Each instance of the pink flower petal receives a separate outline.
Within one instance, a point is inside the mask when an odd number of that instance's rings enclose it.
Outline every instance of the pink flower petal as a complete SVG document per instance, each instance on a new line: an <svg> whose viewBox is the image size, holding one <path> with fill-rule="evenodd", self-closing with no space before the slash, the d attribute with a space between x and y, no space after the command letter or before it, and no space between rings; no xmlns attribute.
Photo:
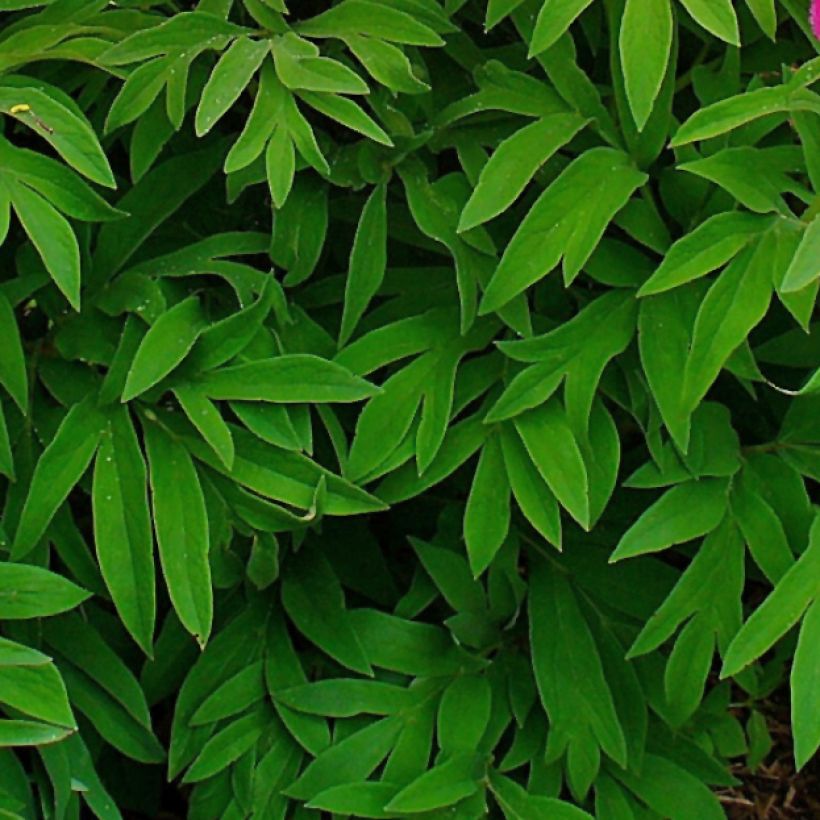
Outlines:
<svg viewBox="0 0 820 820"><path fill-rule="evenodd" d="M812 29L816 37L820 40L820 0L812 0L810 15L810 20Z"/></svg>

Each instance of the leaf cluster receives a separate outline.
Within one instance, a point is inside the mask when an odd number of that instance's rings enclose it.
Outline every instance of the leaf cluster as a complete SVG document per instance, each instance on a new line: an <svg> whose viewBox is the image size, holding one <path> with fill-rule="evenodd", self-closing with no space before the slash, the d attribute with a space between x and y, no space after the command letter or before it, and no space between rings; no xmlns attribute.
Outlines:
<svg viewBox="0 0 820 820"><path fill-rule="evenodd" d="M820 474L820 94L820 53L803 0L296 0L0 0L0 815L18 818L185 816L193 820L318 817L699 820L725 816L714 791L737 784L730 764L759 765L771 747L762 703L789 684L796 764L803 767L820 747L820 519L814 501Z"/></svg>

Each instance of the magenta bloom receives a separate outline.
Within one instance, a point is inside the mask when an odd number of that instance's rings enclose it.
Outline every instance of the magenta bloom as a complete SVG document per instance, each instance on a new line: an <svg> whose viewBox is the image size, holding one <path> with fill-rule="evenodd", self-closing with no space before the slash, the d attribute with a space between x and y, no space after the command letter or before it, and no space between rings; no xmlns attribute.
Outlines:
<svg viewBox="0 0 820 820"><path fill-rule="evenodd" d="M812 29L816 37L820 40L820 0L812 0L811 4L810 19Z"/></svg>

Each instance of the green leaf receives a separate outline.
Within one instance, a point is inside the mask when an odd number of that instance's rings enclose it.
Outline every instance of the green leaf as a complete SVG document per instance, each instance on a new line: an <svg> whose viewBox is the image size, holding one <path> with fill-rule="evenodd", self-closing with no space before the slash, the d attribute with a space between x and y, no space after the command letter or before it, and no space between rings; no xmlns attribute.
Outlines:
<svg viewBox="0 0 820 820"><path fill-rule="evenodd" d="M300 111L291 93L285 90L285 98L283 105L284 124L288 130L290 136L300 154L308 164L321 174L330 175L330 167L318 143L313 129L309 122ZM309 275L306 273L289 271L290 277L285 279L287 284L297 283L299 277ZM324 239L324 229L322 229L311 247L321 246ZM319 188L320 195L319 206L323 209L327 207L324 200L324 189ZM318 214L320 220L326 221L326 215L320 210Z"/></svg>
<svg viewBox="0 0 820 820"><path fill-rule="evenodd" d="M647 754L644 759L640 775L626 771L614 771L613 774L654 811L665 816L697 817L706 820L722 820L725 816L725 812L715 796L705 784L686 769L668 759L652 754Z"/></svg>
<svg viewBox="0 0 820 820"><path fill-rule="evenodd" d="M271 309L277 285L271 278L266 283L257 300L246 307L205 328L197 340L190 354L190 363L193 368L207 370L221 365L238 355L246 348L261 328Z"/></svg>
<svg viewBox="0 0 820 820"><path fill-rule="evenodd" d="M756 213L765 214L775 212L787 214L788 209L780 193L793 185L788 174L802 167L802 158L788 149L741 146L727 148L709 156L679 165L679 170L694 174L716 184L727 191L741 205ZM751 184L748 173L751 166L756 168L756 182Z"/></svg>
<svg viewBox="0 0 820 820"><path fill-rule="evenodd" d="M284 206L293 185L296 165L296 157L293 140L287 130L282 127L276 127L268 143L265 154L266 170L267 179L273 202L275 208L280 209Z"/></svg>
<svg viewBox="0 0 820 820"><path fill-rule="evenodd" d="M340 584L330 564L318 549L304 546L289 562L283 576L282 587L282 601L286 611L300 632L343 666L364 674L371 675L372 671L365 651L360 642L345 606L344 595Z"/></svg>
<svg viewBox="0 0 820 820"><path fill-rule="evenodd" d="M206 725L239 714L265 698L267 692L263 672L264 664L261 660L250 664L215 689L196 710L190 720L190 726Z"/></svg>
<svg viewBox="0 0 820 820"><path fill-rule="evenodd" d="M589 820L591 815L567 802L552 798L529 794L524 788L511 779L491 770L490 775L490 788L493 794L510 820ZM596 782L596 798L597 794L598 782Z"/></svg>
<svg viewBox="0 0 820 820"><path fill-rule="evenodd" d="M778 240L775 233L766 234L755 246L746 248L722 273L707 292L696 316L691 345L683 377L684 406L691 410L695 408L719 374L732 352L741 345L751 331L763 318L768 308L773 290L772 273Z"/></svg>
<svg viewBox="0 0 820 820"><path fill-rule="evenodd" d="M656 599L648 608L656 610L647 621L630 649L627 657L632 658L645 654L656 648L669 638L686 619L698 612L712 609L714 602L713 598L716 589L731 595L738 595L743 582L744 558L743 542L736 528L726 517L717 528L707 535L689 565L665 597ZM732 636L721 635L721 647L724 638ZM641 562L636 562L636 574ZM668 583L675 582L673 577Z"/></svg>
<svg viewBox="0 0 820 820"><path fill-rule="evenodd" d="M387 258L387 231L386 186L378 185L365 203L359 220L350 257L345 288L345 297L339 339L339 347L346 345L370 302L381 286L385 274Z"/></svg>
<svg viewBox="0 0 820 820"><path fill-rule="evenodd" d="M697 614L682 630L669 657L664 673L664 687L668 709L674 725L682 725L695 711L700 704L703 697L707 677L711 668L715 644L715 630L708 618Z"/></svg>
<svg viewBox="0 0 820 820"><path fill-rule="evenodd" d="M328 219L327 189L308 175L300 174L296 178L286 202L275 216L271 249L271 259L288 272L284 280L285 285L296 285L310 277L318 261L326 236ZM292 128L288 125L291 137L306 160L311 161Z"/></svg>
<svg viewBox="0 0 820 820"><path fill-rule="evenodd" d="M25 619L50 616L71 610L90 597L90 593L61 576L42 568L29 565L0 562L0 618L8 620Z"/></svg>
<svg viewBox="0 0 820 820"><path fill-rule="evenodd" d="M506 538L510 523L510 483L506 479L505 463L499 436L492 436L482 449L465 510L464 519L464 536L471 570L475 576L480 575L490 564Z"/></svg>
<svg viewBox="0 0 820 820"><path fill-rule="evenodd" d="M502 142L482 170L477 185L461 214L458 228L460 232L466 231L493 218L507 209L521 193L540 167L586 125L586 121L576 113L558 113L541 118L519 130Z"/></svg>
<svg viewBox="0 0 820 820"><path fill-rule="evenodd" d="M287 93L276 77L272 61L264 61L259 76L259 81L252 108L244 127L229 151L224 163L224 171L229 175L247 167L263 153L266 144L277 127Z"/></svg>
<svg viewBox="0 0 820 820"><path fill-rule="evenodd" d="M721 522L727 507L727 481L720 479L702 479L687 482L674 486L644 512L622 537L611 557L610 562L663 550L673 545L686 542L704 535L714 529ZM691 515L693 508L698 510L698 516Z"/></svg>
<svg viewBox="0 0 820 820"><path fill-rule="evenodd" d="M337 718L345 718L363 714L382 715L391 715L409 707L414 699L411 691L403 687L377 681L335 678L328 679L276 691L274 695L274 699L300 712Z"/></svg>
<svg viewBox="0 0 820 820"><path fill-rule="evenodd" d="M318 56L319 50L314 44L300 38L291 31L272 42L272 49L277 75L284 85L290 89L343 94L367 94L369 89L366 83L353 71L341 63L329 58Z"/></svg>
<svg viewBox="0 0 820 820"><path fill-rule="evenodd" d="M391 815L385 811L384 807L397 792L398 786L392 783L369 781L356 782L332 787L319 793L307 804L308 808L320 809L324 811L364 818L389 818Z"/></svg>
<svg viewBox="0 0 820 820"><path fill-rule="evenodd" d="M805 229L799 246L789 266L780 286L781 291L787 293L799 291L806 287L820 277L820 234L820 216L816 216Z"/></svg>
<svg viewBox="0 0 820 820"><path fill-rule="evenodd" d="M204 496L192 458L185 447L156 424L146 423L144 429L149 463L153 517L162 568L172 603L181 623L196 639L203 648L210 634L213 614L211 579L209 560L209 528Z"/></svg>
<svg viewBox="0 0 820 820"><path fill-rule="evenodd" d="M171 372L186 356L203 330L204 320L198 297L189 297L163 313L150 328L139 345L127 377L122 397L123 402L130 401L152 387Z"/></svg>
<svg viewBox="0 0 820 820"><path fill-rule="evenodd" d="M42 259L47 270L60 290L75 310L79 310L81 278L80 267L80 252L76 237L68 221L41 195L25 185L16 183L8 186L12 205L17 216Z"/></svg>
<svg viewBox="0 0 820 820"><path fill-rule="evenodd" d="M562 352L533 365L525 368L514 376L485 418L486 423L504 421L536 407L548 401L561 385L567 373L569 353Z"/></svg>
<svg viewBox="0 0 820 820"><path fill-rule="evenodd" d="M0 747L39 746L54 743L64 740L72 733L72 729L41 723L23 720L0 720Z"/></svg>
<svg viewBox="0 0 820 820"><path fill-rule="evenodd" d="M243 400L294 403L309 402L355 402L375 395L379 389L337 364L310 354L285 354L280 356L222 368L203 375L196 382L197 387L211 399Z"/></svg>
<svg viewBox="0 0 820 820"><path fill-rule="evenodd" d="M142 117L159 96L165 86L168 76L168 67L164 60L156 59L143 64L130 73L110 107L105 124L105 132L109 133Z"/></svg>
<svg viewBox="0 0 820 820"><path fill-rule="evenodd" d="M110 188L115 188L116 184L107 159L91 126L70 98L71 108L52 92L57 90L42 83L39 87L28 84L31 79L21 77L13 85L0 83L0 108L30 128L49 143L62 158L78 172L97 183Z"/></svg>
<svg viewBox="0 0 820 820"><path fill-rule="evenodd" d="M73 487L80 479L92 460L103 432L105 421L94 405L93 397L89 397L69 410L37 463L15 535L12 553L14 559L22 558L34 549L60 505L64 502Z"/></svg>
<svg viewBox="0 0 820 820"><path fill-rule="evenodd" d="M641 362L652 394L665 424L677 446L684 452L688 449L691 413L685 406L680 374L684 371L690 350L692 329L702 296L702 290L699 285L695 284L641 300L638 325L639 329L638 338ZM664 338L664 345L656 344L659 338Z"/></svg>
<svg viewBox="0 0 820 820"><path fill-rule="evenodd" d="M378 143L393 148L393 142L387 134L359 105L343 96L336 94L308 91L299 91L299 97L319 112Z"/></svg>
<svg viewBox="0 0 820 820"><path fill-rule="evenodd" d="M592 0L544 0L536 20L530 43L528 56L533 57L548 49L564 35L569 27L590 4Z"/></svg>
<svg viewBox="0 0 820 820"><path fill-rule="evenodd" d="M294 799L310 801L332 787L356 782L367 778L379 765L393 748L402 726L398 718L388 717L368 725L340 740L318 754L295 781L285 789L285 793Z"/></svg>
<svg viewBox="0 0 820 820"><path fill-rule="evenodd" d="M701 277L717 269L733 258L747 245L758 237L772 222L768 218L736 211L731 211L712 216L692 231L686 234L668 250L662 263L638 291L638 296L646 296L663 292Z"/></svg>
<svg viewBox="0 0 820 820"><path fill-rule="evenodd" d="M50 649L55 650L73 665L81 669L101 689L116 702L141 726L150 730L151 718L146 697L138 680L98 630L85 620L79 612L64 617L51 619L43 625L43 632Z"/></svg>
<svg viewBox="0 0 820 820"><path fill-rule="evenodd" d="M11 447L5 413L2 403L0 403L0 472L12 480L15 479L14 459Z"/></svg>
<svg viewBox="0 0 820 820"><path fill-rule="evenodd" d="M183 783L195 783L216 775L236 760L254 745L266 727L267 721L263 711L257 709L229 724L208 740L204 747L183 778Z"/></svg>
<svg viewBox="0 0 820 820"><path fill-rule="evenodd" d="M619 51L624 77L627 99L638 130L643 131L651 114L666 72L672 49L674 23L671 0L626 0L619 36ZM652 36L646 37L647 31L652 31Z"/></svg>
<svg viewBox="0 0 820 820"><path fill-rule="evenodd" d="M151 656L155 614L153 543L147 493L147 480L145 464L134 427L127 409L120 407L113 412L103 436L95 464L92 497L95 543L101 571L123 624L146 654Z"/></svg>
<svg viewBox="0 0 820 820"><path fill-rule="evenodd" d="M346 1L314 17L300 23L299 32L311 37L336 37L353 34L370 36L377 39L417 46L439 46L445 43L438 34L419 19L401 10L382 3L369 0L344 0Z"/></svg>
<svg viewBox="0 0 820 820"><path fill-rule="evenodd" d="M791 674L791 707L794 736L794 754L797 768L801 769L813 756L820 745L820 722L816 707L816 693L820 684L820 653L818 649L820 634L820 603L815 600L804 616L800 631Z"/></svg>
<svg viewBox="0 0 820 820"><path fill-rule="evenodd" d="M459 552L422 541L411 537L410 542L420 560L422 565L440 591L443 597L452 608L458 612L480 612L486 608L485 594L480 583L471 574L467 563Z"/></svg>
<svg viewBox="0 0 820 820"><path fill-rule="evenodd" d="M752 557L771 583L776 584L790 568L793 564L794 560L783 525L777 514L767 501L757 492L744 473L738 481L733 482L730 498L731 509L745 539Z"/></svg>
<svg viewBox="0 0 820 820"><path fill-rule="evenodd" d="M458 650L450 634L443 628L402 618L372 609L359 609L349 612L349 620L370 662L373 666L411 676L448 676L463 668L467 657Z"/></svg>
<svg viewBox="0 0 820 820"><path fill-rule="evenodd" d="M71 729L76 730L77 726L69 704L65 687L57 667L51 662L34 666L24 665L0 666L0 702L31 717Z"/></svg>
<svg viewBox="0 0 820 820"><path fill-rule="evenodd" d="M439 706L437 718L437 738L440 749L446 754L474 751L481 741L490 719L492 692L487 679L482 676L462 676L455 679L443 692Z"/></svg>
<svg viewBox="0 0 820 820"><path fill-rule="evenodd" d="M747 5L761 28L770 39L774 41L778 24L777 13L774 0L746 0Z"/></svg>
<svg viewBox="0 0 820 820"><path fill-rule="evenodd" d="M174 389L174 394L188 418L215 452L227 469L232 469L235 452L233 440L230 429L217 408L201 391L189 385L183 385Z"/></svg>
<svg viewBox="0 0 820 820"><path fill-rule="evenodd" d="M552 492L561 504L583 528L588 526L590 513L588 476L581 452L561 406L555 398L545 404L516 418L515 426L536 468Z"/></svg>
<svg viewBox="0 0 820 820"><path fill-rule="evenodd" d="M724 661L721 673L723 677L735 675L763 654L793 626L820 592L818 580L820 568L820 517L816 517L811 530L809 546L800 558L784 576L766 599L752 614L735 636L724 655Z"/></svg>
<svg viewBox="0 0 820 820"><path fill-rule="evenodd" d="M381 40L355 34L346 34L344 39L350 50L370 75L378 82L393 91L411 94L420 94L430 90L430 86L415 74L411 63L401 48Z"/></svg>
<svg viewBox="0 0 820 820"><path fill-rule="evenodd" d="M681 0L682 4L693 18L705 29L730 45L740 46L738 23L731 0Z"/></svg>
<svg viewBox="0 0 820 820"><path fill-rule="evenodd" d="M573 161L539 197L519 226L506 248L500 263L485 290L479 312L483 314L496 310L546 275L561 261L565 282L572 282L589 258L614 215L622 208L635 190L647 180L646 175L636 170L624 153L610 148L595 148L587 151ZM577 190L587 191L583 200L577 197Z"/></svg>
<svg viewBox="0 0 820 820"><path fill-rule="evenodd" d="M477 781L480 771L475 753L463 752L452 755L444 762L431 768L403 789L385 806L385 810L392 813L406 813L431 811L449 806L476 792L480 786Z"/></svg>
<svg viewBox="0 0 820 820"><path fill-rule="evenodd" d="M88 185L80 176L58 161L34 151L15 147L10 143L0 139L0 157L3 163L3 172L11 175L39 193L60 211L69 216L84 221L104 222L126 217L125 213L111 206Z"/></svg>
<svg viewBox="0 0 820 820"><path fill-rule="evenodd" d="M214 15L195 11L175 14L157 25L139 30L114 45L101 56L101 61L108 66L123 65L174 51L204 44L218 48L217 43L225 43L225 38L243 33L247 30Z"/></svg>
<svg viewBox="0 0 820 820"><path fill-rule="evenodd" d="M244 35L236 39L222 55L211 73L203 91L195 115L195 130L198 136L208 133L237 100L250 81L270 50L270 42L266 39L252 40Z"/></svg>
<svg viewBox="0 0 820 820"><path fill-rule="evenodd" d="M231 427L236 449L234 465L229 474L233 481L266 497L309 511L314 504L317 485L324 476L327 493L325 511L331 515L352 515L384 509L383 503L365 491L326 470L310 459L298 453L288 452L261 441L240 428ZM195 457L217 471L228 472L212 451L197 438L185 438L184 443ZM287 519L292 526L293 517ZM309 519L301 518L302 524Z"/></svg>
<svg viewBox="0 0 820 820"><path fill-rule="evenodd" d="M698 140L704 140L721 135L766 115L789 110L789 90L783 86L773 86L760 88L719 101L698 110L687 120L683 123L674 136L670 147L679 147Z"/></svg>
<svg viewBox="0 0 820 820"><path fill-rule="evenodd" d="M512 492L519 507L527 519L540 534L550 543L560 549L561 545L561 530L560 509L556 499L530 457L520 438L514 430L504 427L501 433L501 441L505 467Z"/></svg>
<svg viewBox="0 0 820 820"><path fill-rule="evenodd" d="M12 306L4 292L0 289L0 351L0 383L14 400L22 413L26 413L28 405L28 379L21 337Z"/></svg>
<svg viewBox="0 0 820 820"><path fill-rule="evenodd" d="M543 559L532 562L529 597L529 622L534 674L539 694L553 729L566 743L575 744L571 739L590 731L603 750L622 766L626 761L626 743L609 685L605 679L600 656L573 589L561 572L550 568Z"/></svg>

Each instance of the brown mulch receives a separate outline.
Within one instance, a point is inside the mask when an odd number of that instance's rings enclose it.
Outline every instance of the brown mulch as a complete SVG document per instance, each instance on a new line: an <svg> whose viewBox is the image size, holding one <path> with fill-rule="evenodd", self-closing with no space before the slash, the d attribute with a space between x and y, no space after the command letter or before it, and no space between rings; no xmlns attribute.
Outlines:
<svg viewBox="0 0 820 820"><path fill-rule="evenodd" d="M743 782L733 789L721 789L717 794L730 820L820 820L820 757L816 756L800 773L795 772L791 731L789 721L789 708L786 699L776 697L772 700L757 706L764 708L773 745L771 750L762 764L751 772L742 762L733 767L733 774Z"/></svg>

